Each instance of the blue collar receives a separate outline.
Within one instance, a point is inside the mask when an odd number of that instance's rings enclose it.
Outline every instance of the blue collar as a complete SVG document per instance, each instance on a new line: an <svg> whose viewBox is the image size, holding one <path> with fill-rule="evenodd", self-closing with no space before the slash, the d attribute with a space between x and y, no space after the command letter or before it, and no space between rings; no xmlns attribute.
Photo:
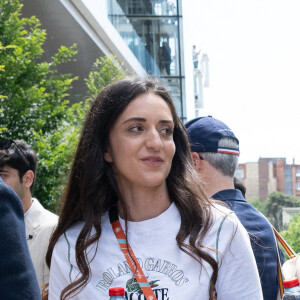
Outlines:
<svg viewBox="0 0 300 300"><path fill-rule="evenodd" d="M236 189L225 189L227 190L222 190L211 196L211 198L218 200L226 201L233 200L238 201L247 202L243 196L240 190Z"/></svg>

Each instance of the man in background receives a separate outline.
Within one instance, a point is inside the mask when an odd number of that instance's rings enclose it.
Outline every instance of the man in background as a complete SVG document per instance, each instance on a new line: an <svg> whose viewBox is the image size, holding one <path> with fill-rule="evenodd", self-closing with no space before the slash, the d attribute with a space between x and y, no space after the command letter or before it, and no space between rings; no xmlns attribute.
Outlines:
<svg viewBox="0 0 300 300"><path fill-rule="evenodd" d="M0 298L7 300L40 300L41 298L36 276L29 253L26 241L23 209L20 200L15 192L3 182L0 177L0 212L1 210L0 225L1 230L0 239Z"/></svg>
<svg viewBox="0 0 300 300"><path fill-rule="evenodd" d="M49 281L49 270L46 264L45 259L50 237L57 223L58 217L54 214L42 207L38 200L32 197L33 188L35 180L37 161L36 153L24 142L20 141L2 140L0 143L0 177L2 177L3 181L15 191L20 198L23 206L26 231L26 237L29 250L36 274L40 288L42 289Z"/></svg>
<svg viewBox="0 0 300 300"><path fill-rule="evenodd" d="M171 49L168 44L167 42L163 42L161 50L161 55L162 69L164 69L165 70L167 75L170 75L170 65L172 60L171 57Z"/></svg>
<svg viewBox="0 0 300 300"><path fill-rule="evenodd" d="M252 246L261 280L264 300L272 300L276 299L279 287L277 273L277 254L276 243L272 229L267 219L257 210L245 200L240 190L234 188L234 174L238 164L239 148L239 141L229 127L220 121L209 116L196 118L190 121L185 124L188 132L193 161L197 172L203 185L203 188L208 197L225 202L235 213L249 234Z"/></svg>

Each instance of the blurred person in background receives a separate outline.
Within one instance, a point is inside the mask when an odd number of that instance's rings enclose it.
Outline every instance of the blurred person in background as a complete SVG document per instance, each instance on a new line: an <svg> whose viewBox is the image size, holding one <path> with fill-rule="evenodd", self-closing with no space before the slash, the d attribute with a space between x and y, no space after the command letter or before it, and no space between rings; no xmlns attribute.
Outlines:
<svg viewBox="0 0 300 300"><path fill-rule="evenodd" d="M203 189L208 197L222 201L228 205L235 213L249 234L259 273L262 285L264 300L272 300L276 299L279 287L277 272L277 248L272 228L269 222L259 211L246 201L241 191L234 188L234 174L238 165L239 147L239 141L229 127L224 123L210 116L206 117L199 117L189 121L185 125L187 129L195 168L203 185Z"/></svg>
<svg viewBox="0 0 300 300"><path fill-rule="evenodd" d="M39 285L41 289L49 282L49 269L45 261L46 252L48 247L50 237L57 223L58 217L54 214L44 208L37 199L32 197L33 190L37 165L37 157L34 151L23 141L2 140L0 143L0 175L5 183L13 189L17 193L21 200L24 212L24 216L26 231L26 237L29 250L36 273Z"/></svg>
<svg viewBox="0 0 300 300"><path fill-rule="evenodd" d="M0 224L1 231L0 238L0 299L7 300L40 300L41 298L37 280L28 249L25 235L24 214L20 199L14 191L10 187L6 185L0 177L0 213L1 211Z"/></svg>

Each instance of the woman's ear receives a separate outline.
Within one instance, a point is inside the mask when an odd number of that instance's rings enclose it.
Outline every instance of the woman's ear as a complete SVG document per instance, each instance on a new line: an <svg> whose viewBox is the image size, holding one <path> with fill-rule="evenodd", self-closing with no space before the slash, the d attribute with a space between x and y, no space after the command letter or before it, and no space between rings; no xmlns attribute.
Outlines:
<svg viewBox="0 0 300 300"><path fill-rule="evenodd" d="M109 148L105 151L104 156L104 160L109 163L112 163L113 162L113 158L110 150Z"/></svg>

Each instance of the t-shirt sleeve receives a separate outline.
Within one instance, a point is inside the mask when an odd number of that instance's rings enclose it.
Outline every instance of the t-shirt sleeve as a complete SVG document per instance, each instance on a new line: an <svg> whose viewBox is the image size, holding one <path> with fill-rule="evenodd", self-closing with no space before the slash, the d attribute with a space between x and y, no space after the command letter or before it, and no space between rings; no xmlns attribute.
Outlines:
<svg viewBox="0 0 300 300"><path fill-rule="evenodd" d="M227 216L219 229L218 238L219 262L219 272L216 287L218 300L222 300L229 299L233 300L237 299L250 300L258 300L263 299L260 280L253 252L251 246L248 234L245 229L234 214Z"/></svg>
<svg viewBox="0 0 300 300"><path fill-rule="evenodd" d="M71 283L70 276L71 276L72 268L73 267L70 261L70 251L66 237L62 235L56 244L53 251L52 256L50 269L49 290L49 300L55 300L60 299L61 292L65 287Z"/></svg>

